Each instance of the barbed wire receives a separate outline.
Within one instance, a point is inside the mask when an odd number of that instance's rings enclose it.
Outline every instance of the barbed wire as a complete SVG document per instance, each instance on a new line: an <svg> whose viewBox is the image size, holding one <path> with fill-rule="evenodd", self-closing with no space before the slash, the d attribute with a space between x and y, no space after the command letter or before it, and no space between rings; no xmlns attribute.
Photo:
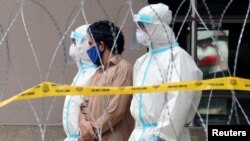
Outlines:
<svg viewBox="0 0 250 141"><path fill-rule="evenodd" d="M66 46L65 39L69 32L72 28L78 18L82 14L85 23L89 23L84 9L86 6L85 0L80 0L78 6L74 10L76 9L77 11L72 20L70 21L71 17L75 11L72 11L72 15L69 16L64 33L60 29L58 23L56 19L53 15L46 7L43 3L36 0L28 0L34 3L39 7L41 7L46 14L51 19L52 23L57 31L60 39L54 51L51 59L49 65L48 70L44 80L43 78L41 69L41 65L37 56L37 52L35 50L36 45L34 45L30 34L28 30L27 22L25 20L24 6L26 1L20 0L20 6L14 17L11 21L6 30L0 24L0 30L3 35L0 41L0 47L3 46L3 42L6 41L6 48L7 52L6 54L7 58L7 62L6 69L11 71L13 72L11 61L11 56L9 52L8 37L7 37L9 32L20 16L30 48L33 56L36 63L36 67L39 74L39 81L48 80L57 54L58 54L60 47L63 46L64 48L64 71L66 66L67 61L66 56ZM207 25L201 17L192 0L189 0L190 4L188 8L182 6L187 0L183 0L180 4L173 19L172 28L174 28L176 18L177 18L179 10L183 8L188 11L177 34L176 41L180 35L184 25L189 15L191 8L195 11L196 15L202 24L203 27L208 31L210 31ZM38 115L34 107L29 100L28 103L33 112L39 128L40 129L41 139L43 141L45 140L45 133L48 121L55 103L56 99L55 96L50 106L49 110L45 119L44 125L42 125L41 120ZM237 115L237 112L238 107L243 114L248 124L250 124L248 117L246 113L242 107L238 99L235 95L235 91L231 91L232 95L232 102L227 124L230 124L234 110ZM120 32L124 29L125 23L128 19L129 16L133 16L135 12L134 13L133 6L134 0L127 0L127 3L121 6L128 5L128 9L123 18L122 23L120 26L120 30L117 35L113 34L115 40L111 50L111 53L115 48L116 41ZM242 39L245 29L250 9L250 0L238 41L236 49L234 65L234 71L233 76L235 76L236 72L238 56ZM207 131L209 111L210 107L211 99L213 95L213 91L210 91L209 96L206 115L205 122L197 109L196 110L200 120L202 124L200 125L203 127L207 138ZM220 17L219 24L217 31L219 31L221 27L223 20L225 14L228 9L233 1L234 0L230 0L223 11ZM205 0L202 1L209 16L210 23L214 28L215 22L208 6ZM100 0L96 0L97 4L98 4L96 8L100 8L107 19L110 19L109 15L107 11L104 7ZM107 114L109 99L106 99L104 110L104 115ZM16 83L18 83L20 90L24 90L22 83L17 77ZM4 94L5 94L3 88L0 88L1 95L0 96L0 101ZM123 7L120 7L118 14L115 19L116 22L118 18L120 13L120 12ZM4 74L7 79L10 74L9 71ZM217 43L217 40L211 35L212 40ZM175 68L175 64L173 64L171 71ZM109 123L110 128L112 129L111 123ZM66 72L62 71L62 76ZM213 77L216 78L216 72ZM111 54L108 58L111 59ZM231 74L228 68L229 75ZM159 16L160 21L163 23L162 21ZM109 69L109 62L107 66ZM166 28L163 29L167 32ZM44 110L43 114L46 115ZM160 70L161 73L164 70ZM44 109L45 105L42 106ZM4 81L8 81L6 79ZM236 117L238 118L238 114ZM155 14L158 15L158 13ZM5 87L5 85L2 86Z"/></svg>

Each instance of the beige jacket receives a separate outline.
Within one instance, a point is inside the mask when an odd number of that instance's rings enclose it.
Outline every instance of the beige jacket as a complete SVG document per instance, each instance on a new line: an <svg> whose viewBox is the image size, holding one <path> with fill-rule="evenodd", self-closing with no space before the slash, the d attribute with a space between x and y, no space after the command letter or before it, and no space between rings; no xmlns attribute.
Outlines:
<svg viewBox="0 0 250 141"><path fill-rule="evenodd" d="M111 95L109 96L90 96L86 98L88 102L88 108L87 106L89 112L86 118L90 120L95 122L100 127L102 127L102 141L127 141L134 127L134 120L130 112L130 103L133 95ZM110 59L110 64L108 68L104 71L100 68L95 73L90 84L92 86L132 86L132 66L125 60L119 55L118 55ZM107 107L106 111L105 113L105 107ZM110 131L113 130L113 134L112 131Z"/></svg>

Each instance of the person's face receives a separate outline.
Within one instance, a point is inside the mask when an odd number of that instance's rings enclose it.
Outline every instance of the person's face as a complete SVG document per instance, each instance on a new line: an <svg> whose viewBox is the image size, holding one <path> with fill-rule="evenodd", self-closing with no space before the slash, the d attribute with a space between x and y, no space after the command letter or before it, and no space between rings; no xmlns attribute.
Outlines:
<svg viewBox="0 0 250 141"><path fill-rule="evenodd" d="M138 25L140 30L141 30L145 32L147 32L145 26L145 24L141 22L137 22Z"/></svg>
<svg viewBox="0 0 250 141"><path fill-rule="evenodd" d="M95 44L97 48L102 52L103 52L105 47L104 48L104 43L102 41L99 43L95 43L94 39L91 37L90 37L88 42L89 48L94 47L95 47Z"/></svg>
<svg viewBox="0 0 250 141"><path fill-rule="evenodd" d="M94 47L95 43L93 39L93 38L90 37L88 42L89 48Z"/></svg>
<svg viewBox="0 0 250 141"><path fill-rule="evenodd" d="M74 38L73 40L72 38L71 43L76 46L76 42Z"/></svg>

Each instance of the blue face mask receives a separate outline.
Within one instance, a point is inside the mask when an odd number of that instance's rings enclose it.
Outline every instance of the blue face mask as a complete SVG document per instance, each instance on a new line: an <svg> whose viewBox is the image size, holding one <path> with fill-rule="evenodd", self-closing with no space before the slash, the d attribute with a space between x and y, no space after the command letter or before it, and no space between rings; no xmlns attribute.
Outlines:
<svg viewBox="0 0 250 141"><path fill-rule="evenodd" d="M101 64L98 53L99 52L101 58L103 54L103 52L101 52L98 48L98 46L97 48L94 44L94 46L87 50L87 53L89 57L94 64L98 66L102 65Z"/></svg>

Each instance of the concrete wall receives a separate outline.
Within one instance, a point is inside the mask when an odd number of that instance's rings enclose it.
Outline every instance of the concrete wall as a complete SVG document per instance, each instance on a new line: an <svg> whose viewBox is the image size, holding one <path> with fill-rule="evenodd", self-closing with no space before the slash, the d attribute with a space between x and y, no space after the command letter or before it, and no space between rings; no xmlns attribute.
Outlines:
<svg viewBox="0 0 250 141"><path fill-rule="evenodd" d="M70 32L80 25L86 23L81 12L67 34L61 45L60 45L53 62L52 61L52 57L62 37L72 22L77 13L80 9L80 4L81 0L24 0L23 14L32 45L34 50L32 50L31 45L28 40L22 20L21 14L19 14L15 22L14 22L7 35L0 47L0 100L4 100L38 84L44 81L50 81L58 83L70 84L77 70L75 65L68 55L69 44L71 43L69 38ZM49 124L61 124L61 119L64 97L57 97L53 103L53 98L45 98L33 100L30 100L31 105L26 101L14 102L4 107L0 108L0 125L38 125L39 122ZM99 20L108 19L114 22L119 26L122 24L128 9L128 5L125 0L107 0L103 1L97 0L85 0L84 9L88 22L92 23ZM21 7L18 0L0 0L0 39L2 39L6 31ZM126 40L124 56L127 59L133 64L136 58L146 51L144 50L132 50L130 45L134 28L131 14L130 12L123 28ZM138 9L145 5L145 1L141 0L134 0L133 5L133 10L138 11ZM47 121L46 119L51 105L53 106L50 116ZM52 67L47 79L50 63L52 63ZM38 65L40 67L41 73L39 73ZM33 106L34 111L31 110ZM37 58L37 64L35 58ZM35 117L36 114L38 118Z"/></svg>

